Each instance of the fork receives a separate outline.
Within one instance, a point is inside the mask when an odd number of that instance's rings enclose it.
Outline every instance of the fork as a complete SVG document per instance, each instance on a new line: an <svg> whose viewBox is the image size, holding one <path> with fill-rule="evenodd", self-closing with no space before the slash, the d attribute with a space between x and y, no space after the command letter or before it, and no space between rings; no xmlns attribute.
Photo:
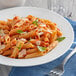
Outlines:
<svg viewBox="0 0 76 76"><path fill-rule="evenodd" d="M49 72L48 76L59 76L63 75L64 71L64 66L69 59L76 53L76 47L75 47L70 54L66 57L65 58L60 65L56 67Z"/></svg>

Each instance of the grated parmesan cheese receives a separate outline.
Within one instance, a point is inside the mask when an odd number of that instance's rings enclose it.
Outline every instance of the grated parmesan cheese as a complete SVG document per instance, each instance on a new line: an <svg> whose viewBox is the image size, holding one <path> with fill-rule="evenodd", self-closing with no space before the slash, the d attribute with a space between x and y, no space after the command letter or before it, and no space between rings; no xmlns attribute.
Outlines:
<svg viewBox="0 0 76 76"><path fill-rule="evenodd" d="M41 35L45 33L44 32L40 32L37 34Z"/></svg>
<svg viewBox="0 0 76 76"><path fill-rule="evenodd" d="M41 43L41 41L36 41L36 45L39 46Z"/></svg>
<svg viewBox="0 0 76 76"><path fill-rule="evenodd" d="M46 27L46 25L44 24L42 24L39 26Z"/></svg>
<svg viewBox="0 0 76 76"><path fill-rule="evenodd" d="M24 42L26 42L26 39L22 38L20 40Z"/></svg>
<svg viewBox="0 0 76 76"><path fill-rule="evenodd" d="M0 33L0 35L3 36L5 36L4 32L1 28Z"/></svg>
<svg viewBox="0 0 76 76"><path fill-rule="evenodd" d="M24 49L20 51L18 57L24 57L26 54L26 49Z"/></svg>
<svg viewBox="0 0 76 76"><path fill-rule="evenodd" d="M0 45L0 50L5 48L5 45Z"/></svg>
<svg viewBox="0 0 76 76"><path fill-rule="evenodd" d="M53 32L49 29L47 29L47 32L51 33Z"/></svg>

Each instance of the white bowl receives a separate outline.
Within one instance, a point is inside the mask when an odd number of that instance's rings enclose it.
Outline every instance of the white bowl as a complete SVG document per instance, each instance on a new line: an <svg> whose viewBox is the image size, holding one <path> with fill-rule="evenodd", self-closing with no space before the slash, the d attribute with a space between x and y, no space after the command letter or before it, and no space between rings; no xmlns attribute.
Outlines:
<svg viewBox="0 0 76 76"><path fill-rule="evenodd" d="M70 47L71 46L74 39L74 33L72 28L70 24L65 18L58 14L52 11L46 9L33 7L15 7L17 8L12 8L0 11L0 20L5 20L9 18L13 18L15 15L24 17L28 15L34 15L34 16L42 18L51 20L52 21L57 23L59 28L60 28L63 33L63 37L64 36L67 38L65 40L59 43L57 47L56 47L50 52L44 56L40 57L33 58L29 59L14 59L2 56L1 54L0 57L0 64L2 64L12 66L33 66L42 64L50 62L56 59L64 54Z"/></svg>

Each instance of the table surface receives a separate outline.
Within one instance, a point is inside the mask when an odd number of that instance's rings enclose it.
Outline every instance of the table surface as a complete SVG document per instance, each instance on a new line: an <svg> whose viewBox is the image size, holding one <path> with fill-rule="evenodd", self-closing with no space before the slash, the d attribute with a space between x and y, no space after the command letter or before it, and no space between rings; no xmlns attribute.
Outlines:
<svg viewBox="0 0 76 76"><path fill-rule="evenodd" d="M49 8L49 4L47 4L51 1L49 0L28 0L25 2L25 6L39 7L43 8L47 8L48 9ZM76 20L76 7L75 9L76 5L76 0L69 0L70 4L72 1L73 5L72 3L72 8L71 9L69 8L67 9L70 9L71 14L70 16L66 16L69 18L73 20ZM9 73L12 67L3 65L0 65L0 76L8 76ZM68 0L67 0L62 1L67 3ZM43 2L44 2L44 3L43 4ZM64 4L65 4L65 3L64 2Z"/></svg>

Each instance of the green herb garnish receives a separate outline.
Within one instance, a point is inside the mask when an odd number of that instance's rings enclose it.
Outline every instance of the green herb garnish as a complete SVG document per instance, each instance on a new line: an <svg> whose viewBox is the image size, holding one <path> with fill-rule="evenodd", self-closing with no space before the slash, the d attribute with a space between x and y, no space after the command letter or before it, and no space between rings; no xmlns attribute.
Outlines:
<svg viewBox="0 0 76 76"><path fill-rule="evenodd" d="M23 33L23 31L21 30L17 30L17 33Z"/></svg>
<svg viewBox="0 0 76 76"><path fill-rule="evenodd" d="M20 50L21 50L21 43L17 48Z"/></svg>
<svg viewBox="0 0 76 76"><path fill-rule="evenodd" d="M59 37L58 39L57 37L58 42L64 41L63 40L67 37Z"/></svg>
<svg viewBox="0 0 76 76"><path fill-rule="evenodd" d="M40 51L45 51L46 49L46 47L37 46L37 47L39 50Z"/></svg>
<svg viewBox="0 0 76 76"><path fill-rule="evenodd" d="M34 23L37 27L38 25L38 17L34 22L33 20L33 25Z"/></svg>

